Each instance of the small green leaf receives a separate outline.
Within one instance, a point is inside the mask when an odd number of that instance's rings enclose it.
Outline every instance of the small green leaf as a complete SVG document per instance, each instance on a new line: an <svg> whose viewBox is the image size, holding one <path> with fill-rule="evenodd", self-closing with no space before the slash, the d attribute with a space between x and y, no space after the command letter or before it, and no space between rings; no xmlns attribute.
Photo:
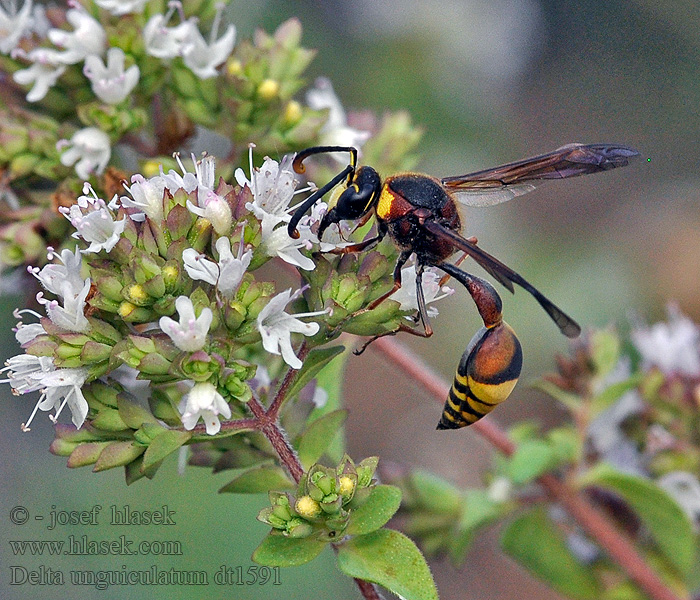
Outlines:
<svg viewBox="0 0 700 600"><path fill-rule="evenodd" d="M438 600L437 590L428 566L420 551L410 539L399 532L387 529L381 529L368 534L355 537L338 546L338 563L340 570L348 576L379 584L399 596L408 600Z"/></svg>
<svg viewBox="0 0 700 600"><path fill-rule="evenodd" d="M454 485L442 478L430 472L422 470L416 470L410 474L410 491L416 495L414 500L419 502L422 507L429 508L432 512L443 513L452 513L456 514L459 510L462 500L460 491Z"/></svg>
<svg viewBox="0 0 700 600"><path fill-rule="evenodd" d="M579 563L568 548L559 531L550 521L543 510L538 508L522 515L509 524L501 539L501 545L504 551L530 571L533 575L548 583L563 595L579 600L599 600L601 591L601 587L591 570Z"/></svg>
<svg viewBox="0 0 700 600"><path fill-rule="evenodd" d="M352 510L349 523L346 532L351 535L363 535L378 529L388 522L400 507L402 493L399 488L389 485L376 485L372 490L368 498L357 508Z"/></svg>
<svg viewBox="0 0 700 600"><path fill-rule="evenodd" d="M344 346L331 346L333 347L312 350L305 359L302 367L297 374L287 394L287 398L291 398L295 395L315 377L328 363L345 350Z"/></svg>
<svg viewBox="0 0 700 600"><path fill-rule="evenodd" d="M466 491L464 501L464 507L459 522L459 531L473 531L480 527L487 525L495 521L502 516L505 508L503 503L495 502L490 499L486 490L478 489L471 489Z"/></svg>
<svg viewBox="0 0 700 600"><path fill-rule="evenodd" d="M614 368L618 361L620 352L620 341L618 336L613 330L596 330L591 337L591 357L595 366L595 372L596 376L601 378L606 376Z"/></svg>
<svg viewBox="0 0 700 600"><path fill-rule="evenodd" d="M542 391L561 403L568 409L571 411L577 411L581 405L582 401L580 397L572 393L563 390L553 383L545 380L539 380L533 384L533 387Z"/></svg>
<svg viewBox="0 0 700 600"><path fill-rule="evenodd" d="M644 373L638 373L626 379L610 385L604 389L591 400L591 418L595 417L608 408L622 396L626 392L638 386L644 376Z"/></svg>
<svg viewBox="0 0 700 600"><path fill-rule="evenodd" d="M508 462L508 473L513 482L517 484L523 484L531 481L544 473L556 464L556 455L554 450L549 443L542 440L529 440L519 444Z"/></svg>
<svg viewBox="0 0 700 600"><path fill-rule="evenodd" d="M101 453L93 469L95 473L119 466L123 466L131 462L140 456L144 451L144 447L137 444L131 441L123 441L119 442L111 442Z"/></svg>
<svg viewBox="0 0 700 600"><path fill-rule="evenodd" d="M644 478L620 472L608 464L601 463L578 479L581 485L592 485L602 487L618 494L636 513L647 528L666 557L683 575L688 575L693 565L695 554L695 544L692 525L686 514L672 498L652 481Z"/></svg>
<svg viewBox="0 0 700 600"><path fill-rule="evenodd" d="M135 398L130 394L126 392L121 392L117 398L117 404L120 416L126 425L132 429L139 429L144 422L157 423L157 420L151 412L139 404Z"/></svg>
<svg viewBox="0 0 700 600"><path fill-rule="evenodd" d="M327 544L314 538L290 538L274 532L265 537L253 554L252 559L260 565L274 567L283 567L298 566L309 562L318 556Z"/></svg>
<svg viewBox="0 0 700 600"><path fill-rule="evenodd" d="M144 459L142 469L147 469L151 466L161 461L167 456L178 449L193 437L191 432L172 430L165 430L154 438L148 447L144 455Z"/></svg>
<svg viewBox="0 0 700 600"><path fill-rule="evenodd" d="M333 441L338 432L346 420L347 414L347 410L338 410L327 414L313 421L304 432L299 440L297 449L300 461L306 470L312 465L318 461Z"/></svg>
<svg viewBox="0 0 700 600"><path fill-rule="evenodd" d="M272 490L289 490L295 487L281 468L275 465L264 465L255 467L244 472L220 489L218 493L265 493Z"/></svg>

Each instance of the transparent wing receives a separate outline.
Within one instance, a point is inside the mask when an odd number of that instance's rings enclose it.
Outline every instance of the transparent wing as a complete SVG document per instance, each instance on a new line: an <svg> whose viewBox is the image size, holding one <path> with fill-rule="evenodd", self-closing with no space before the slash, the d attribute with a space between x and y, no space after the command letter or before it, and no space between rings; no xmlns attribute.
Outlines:
<svg viewBox="0 0 700 600"><path fill-rule="evenodd" d="M560 179L610 170L627 165L630 159L639 155L638 151L626 146L611 144L568 144L552 152L476 172L454 177L443 178L441 182L455 197L460 202L469 206L489 206L504 202L521 195L528 193L547 180Z"/></svg>
<svg viewBox="0 0 700 600"><path fill-rule="evenodd" d="M569 316L547 298L536 288L516 272L472 242L463 238L458 234L434 221L426 221L424 227L439 239L448 240L456 249L464 252L470 256L486 271L510 291L514 292L513 283L519 285L533 296L559 328L564 335L571 338L577 337L581 332L580 326Z"/></svg>

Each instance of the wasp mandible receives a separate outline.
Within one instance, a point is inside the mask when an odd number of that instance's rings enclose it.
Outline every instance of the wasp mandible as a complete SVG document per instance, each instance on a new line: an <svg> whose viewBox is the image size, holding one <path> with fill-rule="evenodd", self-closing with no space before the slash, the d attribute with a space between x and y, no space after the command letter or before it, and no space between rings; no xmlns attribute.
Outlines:
<svg viewBox="0 0 700 600"><path fill-rule="evenodd" d="M343 152L350 155L349 164L326 184L309 196L295 211L288 225L289 236L298 238L297 225L306 212L331 189L342 183L345 187L336 202L322 218L318 232L319 240L330 225L346 220L365 222L374 214L377 223L376 234L361 242L337 249L336 253L358 252L373 247L388 235L400 253L393 274L393 287L356 314L374 309L402 286L401 270L411 255L415 253L418 314L426 337L432 335L422 287L422 271L428 266L437 267L464 285L472 296L484 325L471 341L462 356L437 429L461 428L476 422L509 396L518 379L522 364L522 349L513 329L502 320L502 301L492 285L447 261L458 251L471 257L488 273L512 293L516 283L532 295L567 337L575 338L582 332L579 325L520 275L478 246L475 238L464 238L457 202L470 206L491 206L530 192L545 181L595 173L624 166L639 153L630 147L613 144L568 144L552 152L464 175L439 179L428 175L410 172L393 175L382 180L376 170L369 166L357 166L358 151L355 147L325 146L311 147L298 153L292 162L295 172L304 173L304 159L316 154Z"/></svg>

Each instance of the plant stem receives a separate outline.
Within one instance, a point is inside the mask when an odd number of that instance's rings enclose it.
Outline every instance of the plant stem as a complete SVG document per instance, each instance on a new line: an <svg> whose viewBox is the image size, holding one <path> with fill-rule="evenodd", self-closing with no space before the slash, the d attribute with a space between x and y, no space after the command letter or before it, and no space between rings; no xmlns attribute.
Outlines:
<svg viewBox="0 0 700 600"><path fill-rule="evenodd" d="M655 600L682 600L658 576L639 554L632 541L604 516L598 512L590 502L575 490L550 473L540 477L538 481L550 495L565 507L569 513L579 524L608 554L649 597ZM389 360L417 382L442 405L445 401L449 388L448 383L438 376L419 358L397 341L386 336L376 340L372 347L380 350ZM471 425L471 429L476 431L484 437L495 447L506 455L511 455L515 449L515 445L501 429L490 420L481 420Z"/></svg>
<svg viewBox="0 0 700 600"><path fill-rule="evenodd" d="M277 421L277 412L292 381L295 371L290 369L280 387L273 403L267 411L257 398L253 397L248 403L250 409L258 423L258 428L268 439L286 468L296 483L299 483L304 471L296 453L289 443L286 434ZM382 600L374 585L370 582L356 578L354 580L365 600ZM299 354L301 360L307 354L309 349L304 350L304 345ZM276 402L278 407L273 410Z"/></svg>

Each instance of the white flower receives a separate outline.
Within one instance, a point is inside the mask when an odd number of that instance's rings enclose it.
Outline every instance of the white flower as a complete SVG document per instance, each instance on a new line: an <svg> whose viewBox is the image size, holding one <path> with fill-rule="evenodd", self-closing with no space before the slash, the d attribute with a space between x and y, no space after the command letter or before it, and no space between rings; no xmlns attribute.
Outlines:
<svg viewBox="0 0 700 600"><path fill-rule="evenodd" d="M348 146L358 148L371 136L370 132L357 130L348 126L345 112L333 89L332 85L329 79L322 77L315 80L315 87L307 91L307 102L312 109L316 110L329 109L328 119L320 131L319 145ZM339 160L346 161L346 156L335 153L331 155Z"/></svg>
<svg viewBox="0 0 700 600"><path fill-rule="evenodd" d="M182 417L183 426L188 430L192 430L201 417L204 422L207 434L214 435L220 431L219 414L228 419L231 415L231 409L223 397L211 383L203 383L195 383L191 390L182 398L179 407Z"/></svg>
<svg viewBox="0 0 700 600"><path fill-rule="evenodd" d="M313 243L317 238L311 233L309 228L300 226L298 228L300 235L298 239L290 238L286 225L271 229L268 223L263 220L261 231L261 240L258 250L267 256L273 257L277 256L286 262L305 270L314 270L316 265L313 260L301 253L301 249L311 249Z"/></svg>
<svg viewBox="0 0 700 600"><path fill-rule="evenodd" d="M84 194L91 193L92 197L85 195L80 196L75 204L70 207L59 207L59 211L70 221L77 231L72 236L81 238L91 245L82 252L91 253L96 253L102 250L109 253L118 242L126 224L126 216L116 222L111 211L105 202L97 196L91 185L86 183L83 190Z"/></svg>
<svg viewBox="0 0 700 600"><path fill-rule="evenodd" d="M36 102L42 100L46 95L51 87L55 85L57 81L66 69L66 66L57 62L55 51L42 48L37 48L24 55L25 58L33 63L30 67L16 71L13 75L13 79L21 85L28 85L33 83L33 87L28 93L26 98L28 102ZM25 53L18 53L17 56L21 56Z"/></svg>
<svg viewBox="0 0 700 600"><path fill-rule="evenodd" d="M143 36L147 54L162 59L170 59L180 55L185 42L190 36L191 31L197 28L191 20L182 21L180 25L170 28L166 26L176 9L179 9L181 20L183 16L181 3L170 2L170 8L165 15L157 14L152 16L145 25L143 31Z"/></svg>
<svg viewBox="0 0 700 600"><path fill-rule="evenodd" d="M91 82L92 89L96 96L108 104L117 104L126 98L138 83L140 71L138 65L133 65L124 71L125 57L124 51L120 48L112 47L107 52L106 65L98 55L91 55L86 57L83 72Z"/></svg>
<svg viewBox="0 0 700 600"><path fill-rule="evenodd" d="M216 233L221 236L227 235L231 229L232 221L232 214L228 202L221 196L214 191L215 179L215 160L213 156L204 156L202 160L197 161L193 154L192 159L195 166L195 175L197 183L197 203L196 207L188 198L186 205L191 212L210 221ZM184 169L180 161L180 166ZM177 174L171 171L175 176Z"/></svg>
<svg viewBox="0 0 700 600"><path fill-rule="evenodd" d="M89 330L89 322L85 316L86 299L90 289L90 278L83 280L80 274L81 266L81 255L77 248L74 253L66 249L61 252L60 259L63 264L48 264L41 269L29 267L28 271L37 278L47 291L59 297L64 302L62 307L57 300L45 300L42 293L37 294L37 301L44 305L48 316L55 325L67 330L77 332L83 332ZM49 259L56 257L52 250L49 251Z"/></svg>
<svg viewBox="0 0 700 600"><path fill-rule="evenodd" d="M84 284L84 280L81 275L82 261L82 255L76 246L74 253L66 248L58 255L49 247L48 259L59 258L60 264L47 264L41 269L29 267L28 269L29 273L36 277L45 289L54 295L58 295L62 293L64 283L69 283L71 294L78 294L82 289Z"/></svg>
<svg viewBox="0 0 700 600"><path fill-rule="evenodd" d="M73 424L79 429L83 424L88 412L88 405L82 393L81 388L88 376L88 370L84 368L77 368L55 369L52 357L39 357L31 355L19 355L9 359L3 371L8 371L8 379L4 381L10 383L15 394L23 394L41 390L41 395L28 421L22 424L22 429L27 432L37 410L48 411L55 408L57 412L49 417L55 422L63 409L67 404L71 411Z"/></svg>
<svg viewBox="0 0 700 600"><path fill-rule="evenodd" d="M16 0L3 0L0 4L0 53L9 54L17 45L19 41L31 28L32 0L25 0L21 9L18 10Z"/></svg>
<svg viewBox="0 0 700 600"><path fill-rule="evenodd" d="M212 285L216 285L219 292L226 298L232 298L236 291L250 263L252 256L252 250L243 252L244 245L242 236L239 246L238 254L235 258L231 251L230 240L226 237L219 238L216 243L216 248L219 255L218 263L209 260L191 248L183 250L183 261L186 271L193 280L202 280Z"/></svg>
<svg viewBox="0 0 700 600"><path fill-rule="evenodd" d="M270 232L278 223L290 221L289 205L294 195L297 182L292 167L293 155L285 155L280 163L267 157L259 169L252 167L252 149L251 147L250 168L250 179L246 178L242 169L237 169L234 174L237 182L241 187L248 186L253 196L253 202L246 203L246 208L252 211Z"/></svg>
<svg viewBox="0 0 700 600"><path fill-rule="evenodd" d="M61 139L57 144L57 149L61 150L67 148L61 155L61 163L66 166L75 165L76 174L83 179L88 179L93 172L98 175L103 172L109 161L111 154L111 147L109 135L94 127L89 127L80 130L75 133L69 142Z"/></svg>
<svg viewBox="0 0 700 600"><path fill-rule="evenodd" d="M233 49L235 41L236 31L234 26L230 24L222 37L217 40L218 30L220 25L222 12L225 5L219 2L215 19L211 29L209 43L206 42L197 27L193 24L190 29L188 36L181 48L181 52L185 65L192 70L195 75L201 79L211 78L218 75L216 68L226 61Z"/></svg>
<svg viewBox="0 0 700 600"><path fill-rule="evenodd" d="M131 194L132 198L124 196L120 198L121 205L126 208L133 208L140 212L130 215L134 221L143 221L146 216L152 220L160 222L163 218L163 198L166 187L167 186L162 176L155 176L147 180L141 174L136 174L131 177L132 185L129 186L124 185L125 189Z"/></svg>
<svg viewBox="0 0 700 600"><path fill-rule="evenodd" d="M46 333L43 326L39 323L25 324L19 320L15 329L15 338L20 345L23 345L33 340L37 337ZM28 312L40 319L42 316L26 308L24 311L15 310L14 317L19 319L22 312Z"/></svg>
<svg viewBox="0 0 700 600"><path fill-rule="evenodd" d="M291 342L291 333L301 333L306 336L313 336L319 331L320 327L318 323L305 323L299 320L299 317L317 316L328 312L322 311L290 315L283 311L287 304L300 296L301 290L291 294L291 288L273 297L257 316L257 326L261 336L264 349L268 352L277 355L281 354L285 362L294 369L300 369L302 365L301 361L294 353Z"/></svg>
<svg viewBox="0 0 700 600"><path fill-rule="evenodd" d="M668 317L668 323L661 322L650 326L639 325L632 330L631 337L634 345L641 355L645 368L656 367L667 375L676 374L691 377L700 377L700 330L690 319L682 314L678 306L672 304L667 307Z"/></svg>
<svg viewBox="0 0 700 600"><path fill-rule="evenodd" d="M116 16L120 16L125 14L140 13L143 11L145 5L148 0L95 0L95 4Z"/></svg>
<svg viewBox="0 0 700 600"><path fill-rule="evenodd" d="M389 297L391 299L400 303L400 310L405 311L411 310L413 311L418 310L417 287L414 282L416 281L416 265L402 268L402 287ZM444 298L454 293L453 289L446 286L440 287L440 282L441 276L435 267L424 268L422 280L422 288L426 305ZM438 310L434 307L428 307L427 311L428 317L434 317L438 315Z"/></svg>
<svg viewBox="0 0 700 600"><path fill-rule="evenodd" d="M100 23L93 18L83 8L71 8L66 13L66 19L74 29L72 33L61 29L51 29L48 33L49 40L64 51L59 53L61 62L65 64L75 64L83 60L88 56L94 54L101 54L105 50L107 41L105 32Z"/></svg>
<svg viewBox="0 0 700 600"><path fill-rule="evenodd" d="M37 294L37 300L40 304L44 304L48 316L53 323L58 326L69 331L78 332L84 332L88 330L90 326L88 320L84 314L86 306L86 301L91 285L90 278L85 280L83 287L77 293L73 291L72 286L67 282L62 283L59 295L63 303L62 307L57 300L45 300L42 293Z"/></svg>
<svg viewBox="0 0 700 600"><path fill-rule="evenodd" d="M213 317L211 309L207 307L203 308L199 317L195 317L194 307L190 298L180 295L176 300L176 308L181 320L177 322L168 316L161 317L159 324L162 331L167 334L181 351L195 352L203 348Z"/></svg>

